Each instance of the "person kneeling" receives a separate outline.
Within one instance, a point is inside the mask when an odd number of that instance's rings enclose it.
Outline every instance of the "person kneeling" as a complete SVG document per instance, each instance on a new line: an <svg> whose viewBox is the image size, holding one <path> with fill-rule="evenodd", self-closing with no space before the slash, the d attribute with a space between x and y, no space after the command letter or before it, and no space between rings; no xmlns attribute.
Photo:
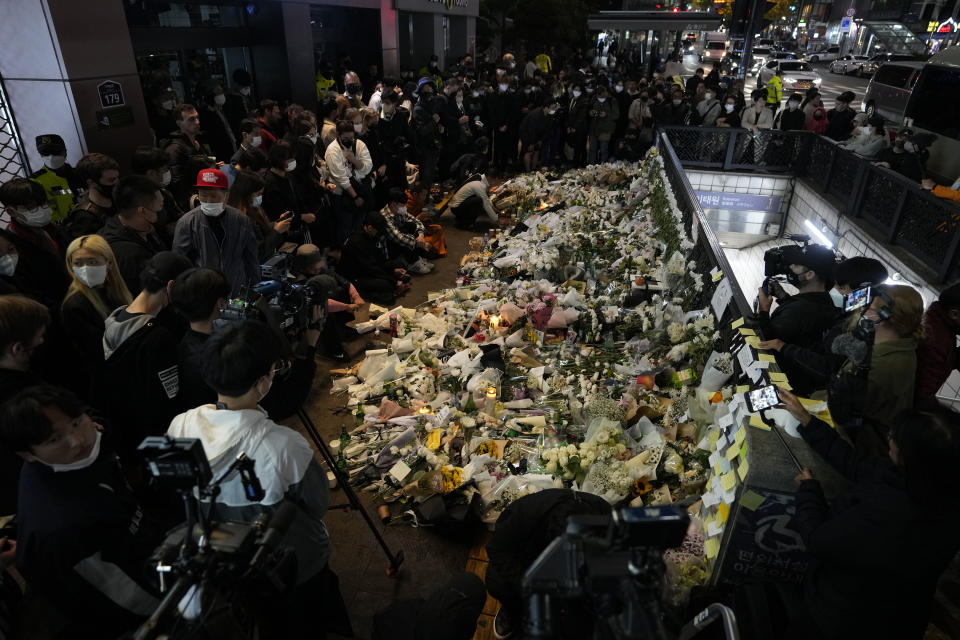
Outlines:
<svg viewBox="0 0 960 640"><path fill-rule="evenodd" d="M345 620L346 616L335 578L328 566L331 547L328 533L322 519L328 507L329 491L326 475L315 459L311 447L301 435L272 421L259 404L269 392L275 377L282 367L280 338L264 323L249 321L223 329L208 339L203 352L203 377L206 384L217 392L217 404L197 407L174 418L167 433L173 438L200 438L214 475L218 476L242 453L256 461L256 471L266 496L258 502L249 502L238 474L223 483L216 503L211 506L211 519L218 521L252 522L263 515L271 515L285 499L296 504L297 512L283 543L293 548L297 559L297 577L294 591L285 597L271 628L277 638L300 637L309 629L313 637L322 637L325 630L336 630L328 623L336 617Z"/></svg>

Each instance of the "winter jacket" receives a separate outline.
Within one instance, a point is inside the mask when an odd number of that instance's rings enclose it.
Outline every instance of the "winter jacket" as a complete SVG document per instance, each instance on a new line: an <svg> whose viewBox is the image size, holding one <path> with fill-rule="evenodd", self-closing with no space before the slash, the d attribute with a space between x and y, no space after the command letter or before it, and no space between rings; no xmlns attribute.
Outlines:
<svg viewBox="0 0 960 640"><path fill-rule="evenodd" d="M271 515L285 499L296 505L296 514L281 544L293 547L297 560L297 584L302 584L325 568L330 555L329 536L322 519L329 504L329 490L326 474L314 458L313 450L303 437L291 429L274 423L261 408L236 411L218 408L214 405L203 405L176 416L171 423L167 435L177 438L200 438L215 477L224 471L242 452L255 461L255 469L265 495L258 503L248 500L239 474L234 474L221 485L221 491L212 510L212 517L216 520L251 522L264 515Z"/></svg>
<svg viewBox="0 0 960 640"><path fill-rule="evenodd" d="M579 97L573 97L572 93L566 106L566 127L573 130L573 135L586 135L589 123L589 118L588 114L589 110L590 98L584 94Z"/></svg>
<svg viewBox="0 0 960 640"><path fill-rule="evenodd" d="M519 128L519 137L525 148L542 142L552 124L552 118L544 112L544 108L540 107L530 111L521 121Z"/></svg>
<svg viewBox="0 0 960 640"><path fill-rule="evenodd" d="M147 262L156 254L167 249L160 237L154 232L149 233L145 238L135 231L122 225L117 216L112 216L98 232L109 244L114 253L119 271L127 287L134 297L141 291L140 276Z"/></svg>
<svg viewBox="0 0 960 640"><path fill-rule="evenodd" d="M210 388L202 377L203 357L203 349L210 335L188 329L181 339L177 349L178 353L178 366L180 378L180 390L181 407L193 408L206 404L215 403L217 399L217 393Z"/></svg>
<svg viewBox="0 0 960 640"><path fill-rule="evenodd" d="M957 333L951 324L944 309L938 301L931 304L923 316L924 339L920 341L917 351L917 371L915 387L915 398L918 406L935 405L937 392L960 362L960 354L957 347Z"/></svg>
<svg viewBox="0 0 960 640"><path fill-rule="evenodd" d="M14 275L10 280L21 292L34 298L52 308L57 307L63 299L71 281L60 253L67 247L58 247L54 239L57 229L51 225L40 229L20 224L14 219L4 233L16 245L20 257Z"/></svg>
<svg viewBox="0 0 960 640"><path fill-rule="evenodd" d="M826 110L822 107L816 107L806 123L806 130L822 135L826 132L829 122ZM818 114L821 118L817 118Z"/></svg>
<svg viewBox="0 0 960 640"><path fill-rule="evenodd" d="M830 640L845 638L865 638L889 640L910 640L922 638L929 617L937 580L960 548L960 538L956 534L960 520L960 513L950 504L940 508L924 507L916 503L907 492L903 476L888 457L868 457L860 455L828 425L816 418L799 430L805 441L838 471L856 484L851 490L828 503L817 480L805 480L798 489L793 527L801 536L814 561L805 576L803 586L806 615L821 632L814 637Z"/></svg>
<svg viewBox="0 0 960 640"><path fill-rule="evenodd" d="M388 280L394 283L397 279L387 265L388 256L387 239L384 234L374 239L362 231L352 234L344 243L341 259L337 270L345 277L352 281L362 278L372 278Z"/></svg>
<svg viewBox="0 0 960 640"><path fill-rule="evenodd" d="M807 347L786 343L776 355L777 363L786 375L797 394L808 397L813 391L826 389L832 375L838 371L846 363L846 357L832 353L833 340L846 330L847 319L841 315L838 309L836 323L825 332L821 343L812 347Z"/></svg>
<svg viewBox="0 0 960 640"><path fill-rule="evenodd" d="M70 241L84 235L94 234L105 225L108 220L114 216L116 212L112 205L108 207L102 207L89 200L88 196L84 196L79 203L77 208L70 212L61 223L60 227L66 240Z"/></svg>
<svg viewBox="0 0 960 640"><path fill-rule="evenodd" d="M92 465L82 469L57 472L39 461L26 463L21 471L17 519L17 565L34 588L43 593L67 619L71 637L100 638L118 637L152 613L160 601L145 580L144 566L155 548L163 539L163 530L137 503L128 490L107 435L100 437L100 452Z"/></svg>
<svg viewBox="0 0 960 640"><path fill-rule="evenodd" d="M798 109L791 110L786 108L779 113L779 129L786 131L801 131L805 129L806 118L802 110Z"/></svg>
<svg viewBox="0 0 960 640"><path fill-rule="evenodd" d="M213 165L211 160L212 152L209 146L199 141L195 144L184 134L180 132L173 132L162 144L168 157L171 174L171 181L169 188L173 194L179 206L184 209L188 207L189 201L198 172Z"/></svg>
<svg viewBox="0 0 960 640"><path fill-rule="evenodd" d="M85 363L89 365L91 372L97 371L97 366L103 362L103 353L102 340L105 328L105 319L83 293L77 292L64 299L61 309L61 316L65 330L82 356ZM94 290L109 313L126 302L123 300L111 300L102 286Z"/></svg>
<svg viewBox="0 0 960 640"><path fill-rule="evenodd" d="M185 256L198 267L209 267L221 270L231 282L233 294L238 293L242 287L256 284L260 279L257 239L251 222L241 211L226 205L224 212L213 221L198 207L188 212L177 222L172 249ZM223 226L223 239L219 241L212 227L215 223Z"/></svg>
<svg viewBox="0 0 960 640"><path fill-rule="evenodd" d="M0 515L10 515L17 512L17 501L20 472L25 460L0 443ZM32 386L43 384L42 378L34 372L0 368L0 404L2 404L23 390Z"/></svg>
<svg viewBox="0 0 960 640"><path fill-rule="evenodd" d="M741 115L741 119L740 123L743 128L751 129L755 126L761 130L773 128L773 122L774 116L772 110L765 108L758 113L752 106L745 109Z"/></svg>
<svg viewBox="0 0 960 640"><path fill-rule="evenodd" d="M871 366L868 375L866 393L863 405L863 415L877 425L889 428L900 411L914 407L914 389L917 365L917 340L911 337L875 344L872 351ZM853 364L849 362L840 370L846 372L853 370Z"/></svg>
<svg viewBox="0 0 960 640"><path fill-rule="evenodd" d="M827 115L828 124L824 135L836 141L841 141L848 138L853 128L853 121L856 114L851 108L848 107L842 111L835 109L828 110Z"/></svg>
<svg viewBox="0 0 960 640"><path fill-rule="evenodd" d="M910 180L918 183L922 181L925 176L924 166L917 154L904 151L896 151L889 147L881 150L875 159L879 162L886 162L891 170L905 177Z"/></svg>
<svg viewBox="0 0 960 640"><path fill-rule="evenodd" d="M103 409L111 418L117 434L117 450L124 459L128 458L145 437L163 435L171 419L182 409L179 398L180 386L176 339L172 333L158 324L155 317L148 314L128 314L125 305L117 309L106 319L103 344L105 362L101 379L95 382L94 405Z"/></svg>
<svg viewBox="0 0 960 640"><path fill-rule="evenodd" d="M697 104L695 114L699 124L706 127L713 127L717 119L723 110L723 106L715 97L710 100L704 99ZM694 114L691 114L691 124L693 124Z"/></svg>
<svg viewBox="0 0 960 640"><path fill-rule="evenodd" d="M600 140L610 140L616 127L619 116L619 108L616 100L609 97L603 102L600 102L600 98L594 98L590 108L590 113L597 114L590 117L589 134L596 137Z"/></svg>
<svg viewBox="0 0 960 640"><path fill-rule="evenodd" d="M770 314L760 312L759 317L759 324L764 340L779 339L787 343L814 349L820 345L825 331L833 325L837 318L838 310L827 292L814 292L800 293L778 301L778 307Z"/></svg>
<svg viewBox="0 0 960 640"><path fill-rule="evenodd" d="M881 151L887 147L887 139L885 135L871 135L867 136L858 136L855 141L849 141L842 146L848 150L865 157L872 158L876 157Z"/></svg>

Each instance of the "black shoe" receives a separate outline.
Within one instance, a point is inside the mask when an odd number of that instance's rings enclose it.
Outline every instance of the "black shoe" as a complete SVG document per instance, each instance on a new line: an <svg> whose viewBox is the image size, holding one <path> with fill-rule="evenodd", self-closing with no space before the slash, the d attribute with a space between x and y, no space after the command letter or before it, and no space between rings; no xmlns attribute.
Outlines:
<svg viewBox="0 0 960 640"><path fill-rule="evenodd" d="M329 360L342 363L348 360L347 354L341 351L336 353L329 353L325 351L318 351L317 357L322 359Z"/></svg>
<svg viewBox="0 0 960 640"><path fill-rule="evenodd" d="M494 637L498 640L506 640L512 636L514 632L513 625L503 608L501 607L498 611L495 618L493 627Z"/></svg>

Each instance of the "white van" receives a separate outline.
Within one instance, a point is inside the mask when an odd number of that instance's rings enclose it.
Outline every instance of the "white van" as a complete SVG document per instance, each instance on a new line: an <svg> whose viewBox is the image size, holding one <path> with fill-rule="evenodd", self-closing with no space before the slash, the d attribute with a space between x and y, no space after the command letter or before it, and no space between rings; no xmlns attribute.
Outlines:
<svg viewBox="0 0 960 640"><path fill-rule="evenodd" d="M708 32L704 40L704 47L702 57L702 62L721 62L727 53L727 40L725 32Z"/></svg>

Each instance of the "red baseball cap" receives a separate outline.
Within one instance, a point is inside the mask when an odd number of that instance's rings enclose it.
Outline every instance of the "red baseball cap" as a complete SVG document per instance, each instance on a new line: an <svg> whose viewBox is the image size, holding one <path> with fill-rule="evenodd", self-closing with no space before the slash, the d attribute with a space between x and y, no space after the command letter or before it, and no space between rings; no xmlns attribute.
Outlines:
<svg viewBox="0 0 960 640"><path fill-rule="evenodd" d="M198 187L219 188L228 189L228 180L225 174L219 170L211 168L202 170L197 174L197 183L193 186Z"/></svg>

